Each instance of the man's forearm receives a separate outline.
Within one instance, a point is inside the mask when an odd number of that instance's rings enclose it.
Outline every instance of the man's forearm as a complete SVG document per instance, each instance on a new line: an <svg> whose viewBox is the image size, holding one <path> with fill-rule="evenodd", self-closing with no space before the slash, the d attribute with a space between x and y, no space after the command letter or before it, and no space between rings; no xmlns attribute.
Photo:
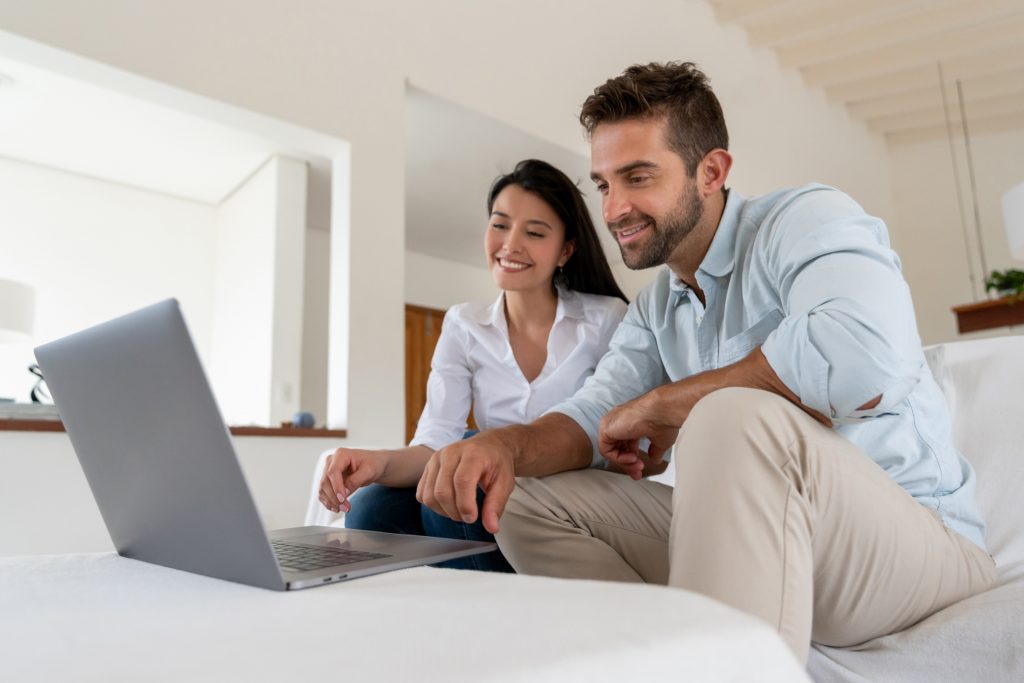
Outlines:
<svg viewBox="0 0 1024 683"><path fill-rule="evenodd" d="M746 357L731 365L699 374L660 388L659 391L665 391L664 399L671 405L677 406L683 413L681 418L684 420L690 409L703 397L716 390L729 387L742 387L758 389L775 393L787 399L824 424L831 425L830 420L802 403L799 397L786 386L774 371L758 346Z"/></svg>
<svg viewBox="0 0 1024 683"><path fill-rule="evenodd" d="M549 413L526 425L516 425L494 430L490 436L502 440L515 450L515 476L543 476L569 470L586 468L592 463L593 446L587 433L572 418L560 413Z"/></svg>

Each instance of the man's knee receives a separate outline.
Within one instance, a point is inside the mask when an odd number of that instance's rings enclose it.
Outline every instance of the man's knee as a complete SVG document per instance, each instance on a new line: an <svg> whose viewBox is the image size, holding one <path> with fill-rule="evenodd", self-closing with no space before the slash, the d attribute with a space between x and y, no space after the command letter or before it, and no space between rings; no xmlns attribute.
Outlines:
<svg viewBox="0 0 1024 683"><path fill-rule="evenodd" d="M535 478L524 477L516 479L516 484L507 501L499 522L499 530L494 536L501 552L515 570L520 573L530 573L521 557L523 550L531 546L533 533L531 528L541 516L536 499L528 490L534 487Z"/></svg>
<svg viewBox="0 0 1024 683"><path fill-rule="evenodd" d="M500 521L500 530L496 537L504 550L503 543L510 544L520 538L531 534L530 529L538 520L563 521L572 516L566 504L571 493L579 490L595 471L586 469L569 471L543 477L518 477L514 488L507 502Z"/></svg>
<svg viewBox="0 0 1024 683"><path fill-rule="evenodd" d="M729 425L746 424L769 416L773 418L778 412L796 408L788 400L772 392L744 387L728 387L713 391L698 401L691 410L686 423L694 422L698 424L708 422L717 425Z"/></svg>
<svg viewBox="0 0 1024 683"><path fill-rule="evenodd" d="M515 486L506 503L500 522L503 533L506 526L506 518L513 519L528 514L530 507L528 503L530 499L529 494L524 491L523 486L523 481L531 481L533 478L517 478Z"/></svg>
<svg viewBox="0 0 1024 683"><path fill-rule="evenodd" d="M773 393L757 389L730 387L711 392L695 404L680 431L674 454L677 465L677 476L693 476L704 464L722 474L732 466L746 467L750 458L762 456L774 450L780 450L797 438L799 429L805 420L802 411L784 398ZM781 453L770 459L777 462Z"/></svg>
<svg viewBox="0 0 1024 683"><path fill-rule="evenodd" d="M504 515L523 517L548 516L554 513L559 508L560 497L557 493L558 488L563 485L563 480L570 479L573 472L565 472L545 477L517 477L515 486L506 504ZM564 485L571 487L571 482L567 481Z"/></svg>
<svg viewBox="0 0 1024 683"><path fill-rule="evenodd" d="M507 501L499 523L499 532L495 535L500 547L504 549L505 545L513 543L524 534L524 528L529 526L531 521L543 516L545 512L544 506L539 503L536 493L538 488L536 478L530 477L517 477L515 486Z"/></svg>

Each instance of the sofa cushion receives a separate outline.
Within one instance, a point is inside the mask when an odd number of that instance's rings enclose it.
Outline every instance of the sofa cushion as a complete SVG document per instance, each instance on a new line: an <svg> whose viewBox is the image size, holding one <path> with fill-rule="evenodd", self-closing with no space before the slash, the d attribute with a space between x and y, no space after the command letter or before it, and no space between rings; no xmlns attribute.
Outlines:
<svg viewBox="0 0 1024 683"><path fill-rule="evenodd" d="M991 683L1024 681L1024 650L1021 646L1020 625L1024 620L1024 506L1018 502L1024 487L1024 418L1016 392L1024 386L1024 335L950 343L925 348L926 358L951 407L955 444L974 467L978 476L977 499L987 525L986 542L1000 572L1001 584L991 590L955 604L904 631L849 648L813 647L807 668L816 681L860 683L885 680L926 683L936 680L982 680Z"/></svg>
<svg viewBox="0 0 1024 683"><path fill-rule="evenodd" d="M1024 416L1020 391L1024 390L1024 336L1009 336L936 345L925 349L926 358L951 408L954 438L957 446L975 469L978 477L977 497L982 514L987 524L986 539L989 552L995 558L1004 581L1024 578L1024 507L1019 501L1024 488Z"/></svg>

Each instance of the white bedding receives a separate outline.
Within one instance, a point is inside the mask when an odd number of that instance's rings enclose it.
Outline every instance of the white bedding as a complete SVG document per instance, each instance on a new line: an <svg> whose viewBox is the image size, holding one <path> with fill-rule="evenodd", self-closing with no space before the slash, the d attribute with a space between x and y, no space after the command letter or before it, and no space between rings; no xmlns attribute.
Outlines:
<svg viewBox="0 0 1024 683"><path fill-rule="evenodd" d="M109 554L0 558L0 681L285 681L512 681L563 682L692 680L697 681L803 681L807 677L777 635L759 621L695 594L653 586L576 581L426 568L411 569L292 593L268 591L154 566Z"/></svg>

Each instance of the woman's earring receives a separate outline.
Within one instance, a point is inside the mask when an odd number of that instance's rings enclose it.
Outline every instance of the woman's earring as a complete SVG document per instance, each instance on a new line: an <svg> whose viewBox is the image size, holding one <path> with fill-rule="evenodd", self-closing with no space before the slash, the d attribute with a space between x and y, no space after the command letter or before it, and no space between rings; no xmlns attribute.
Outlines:
<svg viewBox="0 0 1024 683"><path fill-rule="evenodd" d="M556 273L554 279L555 285L567 286L568 282L562 266L560 264L556 269Z"/></svg>

